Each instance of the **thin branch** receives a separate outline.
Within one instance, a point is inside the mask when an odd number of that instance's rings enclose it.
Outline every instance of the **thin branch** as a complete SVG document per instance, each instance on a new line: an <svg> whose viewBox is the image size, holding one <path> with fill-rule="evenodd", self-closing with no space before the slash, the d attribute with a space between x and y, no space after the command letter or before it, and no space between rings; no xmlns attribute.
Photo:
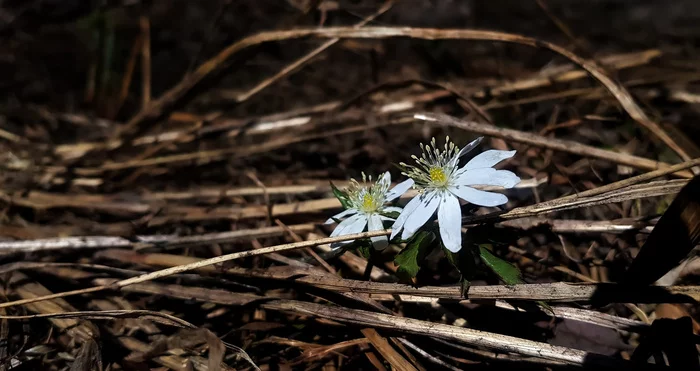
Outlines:
<svg viewBox="0 0 700 371"><path fill-rule="evenodd" d="M603 299L612 298L613 302L663 302L667 300L674 302L686 302L700 299L700 286L639 287L632 289L620 285L604 283L598 284L583 284L561 283L507 285L470 286L465 297L460 286L427 286L417 287L405 284L380 282L373 282L345 279L329 275L315 268L283 267L270 267L263 269L250 269L234 267L222 271L208 265L202 269L210 273L225 273L237 276L294 282L336 292L364 293L376 296L377 300L385 299L384 295L410 296L407 301L417 302L424 298L434 298L453 301L470 300L506 300L513 299L517 300L562 302L589 301L595 295ZM129 262L159 266L186 266L207 261L200 258L165 254L141 254L120 250L108 250L99 257ZM426 303L430 300L421 300Z"/></svg>
<svg viewBox="0 0 700 371"><path fill-rule="evenodd" d="M9 289L12 288L13 293L21 298L30 300L36 298L51 295L51 291L39 283L35 282L21 272L14 272L5 282L2 293L3 297L7 297ZM51 319L50 322L59 329L64 330L76 342L83 343L95 338L99 332L98 328L88 320L83 322L72 319ZM31 304L26 306L27 310L38 313L57 313L67 311L76 311L78 310L65 300L59 299L55 300L42 302Z"/></svg>
<svg viewBox="0 0 700 371"><path fill-rule="evenodd" d="M417 119L457 127L468 131L512 141L522 143L533 145L540 147L574 154L586 157L590 157L649 170L654 170L671 166L664 163L628 154L609 151L567 140L546 137L531 133L489 125L471 121L460 120L454 117L448 115L437 113L416 113L413 117ZM694 175L688 171L677 174L690 179ZM694 162L690 167L694 166L698 163ZM698 159L688 161L698 161Z"/></svg>
<svg viewBox="0 0 700 371"><path fill-rule="evenodd" d="M614 364L624 366L628 363L613 358L587 352L509 336L443 324L353 309L288 300L279 300L265 303L261 306L267 309L304 314L362 326L368 326L439 338L447 340L456 341L479 347L484 347L489 349L552 360L560 361L570 365L604 365L609 367Z"/></svg>
<svg viewBox="0 0 700 371"><path fill-rule="evenodd" d="M637 231L645 233L650 233L654 226L644 222L635 220L620 220L600 221L586 220L564 219L551 219L539 217L533 217L529 218L525 218L501 221L498 225L526 230L540 226L547 226L553 233L623 233L629 231Z"/></svg>
<svg viewBox="0 0 700 371"><path fill-rule="evenodd" d="M614 284L584 284L552 283L550 284L490 285L486 286L470 286L466 294L466 299L473 300L490 299L559 302L570 302L598 300L619 303L691 302L700 300L700 286L640 287L635 288ZM417 297L437 298L447 300L464 300L461 286L429 286L417 287L409 285L394 283L370 282L344 279L330 280L315 276L306 276L296 280L305 284L332 291L376 294L409 295Z"/></svg>
<svg viewBox="0 0 700 371"><path fill-rule="evenodd" d="M302 57L290 63L274 75L262 81L252 88L236 97L236 102L240 103L245 101L262 90L284 77L308 62L312 59L340 41L340 38L334 38L327 41ZM366 25L390 9L393 5L393 1L389 0L376 12L355 25L358 28Z"/></svg>
<svg viewBox="0 0 700 371"><path fill-rule="evenodd" d="M403 338L395 338L395 339L416 352L431 362L436 364L449 370L456 371L460 371L460 369L453 366L443 361L439 358L432 355L417 346L411 342Z"/></svg>
<svg viewBox="0 0 700 371"><path fill-rule="evenodd" d="M494 218L502 220L536 216L552 212L606 204L642 198L659 196L678 193L688 182L687 180L672 180L670 181L656 181L638 185L635 185L601 194L598 194L586 197L564 197L549 201L544 202L529 206L514 208L507 212L500 214L497 213L465 218L470 223L477 221L489 220Z"/></svg>
<svg viewBox="0 0 700 371"><path fill-rule="evenodd" d="M184 95L208 76L219 69L232 55L251 46L268 42L309 37L328 38L360 38L375 39L399 37L405 37L430 40L445 40L449 39L494 41L519 44L548 49L563 56L582 67L610 91L631 118L649 130L685 160L689 160L690 156L674 142L672 138L656 123L650 120L637 104L627 90L608 76L594 61L584 59L555 44L520 35L491 31L456 29L437 29L398 27L368 27L364 28L346 27L303 29L264 32L250 36L234 43L209 60L200 65L193 73L188 75L179 83L129 120L117 133L118 138L129 135L143 122L161 115L181 99Z"/></svg>
<svg viewBox="0 0 700 371"><path fill-rule="evenodd" d="M83 311L52 313L47 313L31 315L0 315L0 319L21 320L45 318L60 319L103 319L110 320L128 318L139 318L149 320L166 325L187 328L198 328L186 321L166 313L146 310L110 310L108 311Z"/></svg>
<svg viewBox="0 0 700 371"><path fill-rule="evenodd" d="M282 236L289 230L298 233L304 233L313 230L314 224L302 224L282 227L268 227L253 229L248 229L191 236L136 236L133 240L121 237L101 236L91 236L69 237L16 241L0 241L0 253L32 252L52 250L69 249L102 248L135 248L160 247L158 248L181 247L214 243L228 243L236 241L267 237Z"/></svg>
<svg viewBox="0 0 700 371"><path fill-rule="evenodd" d="M592 324L598 326L614 329L640 333L648 330L649 325L644 322L623 317L616 316L596 311L562 306L553 306L553 314L546 312L541 312L556 319L569 319ZM369 297L382 302L393 302L398 300L403 303L414 303L431 304L440 303L442 299L412 295L390 294L371 294ZM514 306L505 301L497 299L495 302L495 307L508 310L517 311L523 310ZM461 305L479 304L483 304L483 301L476 299L474 300L464 300L460 301Z"/></svg>
<svg viewBox="0 0 700 371"><path fill-rule="evenodd" d="M84 208L106 212L131 213L146 213L155 211L161 204L157 201L166 200L182 200L204 198L219 198L242 196L263 196L267 190L268 195L282 195L316 193L323 193L330 194L331 189L328 181L317 185L298 185L263 188L259 187L248 187L225 189L198 189L187 192L144 193L141 197L141 201L126 202L120 200L120 195L88 194L68 194L33 191L23 194L19 197L0 191L0 200L19 206L27 207L41 210L55 208ZM276 205L277 213L287 209L287 205L292 205L296 210L309 208L300 205L326 205L331 198ZM534 188L547 182L547 177L538 179L534 178L520 180L522 181L513 188L519 189ZM172 206L173 213L185 212L190 214L198 210L211 210L208 208L200 208L183 206L178 211L178 206ZM240 216L248 215L253 210L260 210L260 204L240 209ZM503 187L478 185L473 188L489 191L503 191ZM332 182L340 188L350 183L344 179ZM416 195L417 191L409 191L405 197L412 197Z"/></svg>
<svg viewBox="0 0 700 371"><path fill-rule="evenodd" d="M219 117L218 113L206 115L195 115L188 113L173 112L169 117L170 120L192 123L203 121L212 121L212 125L201 128L196 134L210 134L215 132L224 131L224 136L235 136L239 134L242 126L252 120L256 122L245 131L249 134L267 133L307 125L313 122L313 114L323 114L344 106L344 101L330 101L309 107L270 114L252 118L235 118ZM501 95L512 92L528 90L548 86L555 82L572 82L589 76L584 70L576 69L574 65L560 65L552 68L552 73L538 73L533 76L481 89L467 94L476 98ZM613 69L624 69L645 64L662 54L659 50L651 49L638 52L608 55L599 59L602 64ZM390 101L372 109L379 114L397 112L397 106L400 110L413 109L420 103L427 103L456 94L448 90L439 90L428 94L422 93L397 101ZM119 139L107 142L83 142L71 144L60 144L54 147L55 154L66 160L77 158L89 151L101 149L116 148L123 144ZM197 136L191 135L188 131L173 130L134 138L130 145L139 146L157 143L177 141L181 143L194 140ZM61 114L64 119L75 116L86 122L90 121L86 118L73 114ZM430 86L446 89L446 84L434 84ZM584 91L600 90L595 88Z"/></svg>
<svg viewBox="0 0 700 371"><path fill-rule="evenodd" d="M142 109L146 109L151 101L151 52L150 19L148 15L144 13L140 16L139 21L141 32L141 36L143 41L141 54L142 58L141 69L142 89L141 93Z"/></svg>
<svg viewBox="0 0 700 371"><path fill-rule="evenodd" d="M59 298L103 291L111 289L115 289L156 279L167 277L172 275L218 264L233 260L254 256L293 250L303 248L324 244L386 235L390 234L392 230L379 230L335 237L326 238L310 241L299 242L274 246L253 250L244 251L220 256L185 265L177 266L118 281L113 284L69 291L4 303L0 303L0 308L4 308L18 305L22 305Z"/></svg>
<svg viewBox="0 0 700 371"><path fill-rule="evenodd" d="M246 293L234 292L225 290L158 283L140 283L123 288L124 291L156 295L161 295L184 300L195 300L225 305L238 306L248 305L253 302L269 300L270 297ZM650 326L643 322L589 310L559 306L554 306L553 311L553 317L570 319L614 329L636 332L644 332ZM408 303L438 304L443 299L432 297L416 295L398 294L393 292L382 294L374 293L364 297L374 300ZM349 288L343 291L354 292L353 283L361 281L339 279L336 288L344 285ZM496 299L495 307L508 310L520 310L500 299ZM296 282L313 285L314 280L304 280L307 270L300 270ZM99 278L92 281L98 285L106 285L112 283L116 280ZM479 299L459 300L462 305L472 304L479 301ZM474 286L474 295L486 295L486 293L478 293L480 286ZM250 276L260 278L272 278L269 276L251 274ZM288 281L288 277L276 276L277 279ZM237 275L237 270L230 270L226 272ZM343 292L336 289L329 289L333 292ZM552 315L548 312L541 312L546 315ZM355 296L360 299L364 296Z"/></svg>
<svg viewBox="0 0 700 371"><path fill-rule="evenodd" d="M24 252L72 248L131 247L144 247L157 246L163 248L189 246L195 246L210 243L233 242L239 240L282 235L284 231L280 226L255 229L223 232L194 236L175 237L169 236L138 236L136 242L120 237L96 236L69 237L19 241L0 241L0 252ZM651 182L646 184L631 186L621 190L617 186L632 184L637 180L651 178L646 173L635 179L631 178L599 188L613 190L599 195L596 189L582 193L592 195L588 197L568 196L528 206L515 208L505 213L498 212L489 214L464 217L464 223L471 224L479 222L516 219L536 216L557 211L600 205L636 199L677 193L688 181L682 180ZM175 208L170 216L157 217L150 220L150 225L160 225L173 220L200 220L223 219L241 220L247 218L264 217L266 213L264 207L257 206L233 212L227 208L220 213L215 209L202 214L200 208ZM314 212L338 208L342 205L334 198L329 198L288 204L276 205L273 209L273 217L306 212ZM638 228L635 224L623 225L607 225L601 222L582 221L574 226L575 221L553 222L552 226L561 230L580 231L613 232ZM296 232L311 231L313 224L303 224L290 227ZM509 223L512 227L528 228L538 223L531 223L523 225ZM414 196L416 192L408 192L400 198L404 199ZM686 162L684 166L693 166Z"/></svg>
<svg viewBox="0 0 700 371"><path fill-rule="evenodd" d="M116 289L133 284L165 277L172 275L237 259L253 256L292 250L336 242L391 234L391 230L382 230L355 234L280 245L229 254L184 265L169 268L120 281L110 286L101 286L64 292L42 297L5 303L0 304L1 308L74 295L97 292L109 289ZM625 189L609 192L605 194L568 201L553 202L544 208L538 208L536 204L529 208L517 208L503 214L491 214L466 218L470 222L479 220L502 219L508 219L539 215L539 214L561 210L598 205L625 200L669 194L678 192L686 181L653 182L639 186L632 186Z"/></svg>
<svg viewBox="0 0 700 371"><path fill-rule="evenodd" d="M654 171L586 191L576 195L566 196L528 206L515 208L507 212L465 218L467 223L488 220L502 220L522 218L535 216L555 211L569 209L573 207L581 207L617 201L624 199L643 197L655 196L671 193L677 193L688 181L651 182L642 186L632 186L637 183L665 175L700 164L700 159L696 159ZM630 193L633 187L637 190Z"/></svg>

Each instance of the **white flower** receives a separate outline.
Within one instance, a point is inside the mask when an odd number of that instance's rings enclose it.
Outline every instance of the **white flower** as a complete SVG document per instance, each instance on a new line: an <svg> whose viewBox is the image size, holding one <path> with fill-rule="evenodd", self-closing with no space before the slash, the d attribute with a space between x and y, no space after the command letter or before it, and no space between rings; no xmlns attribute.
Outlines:
<svg viewBox="0 0 700 371"><path fill-rule="evenodd" d="M487 185L511 188L520 182L520 178L510 171L491 168L501 161L512 157L516 151L488 150L476 156L461 168L457 167L459 158L477 146L483 138L478 138L460 150L447 137L444 150L437 149L434 137L429 146L421 144L422 154L421 158L412 156L417 163L417 167L400 163L406 169L404 173L413 180L420 193L407 204L392 226L392 239L403 229L401 237L404 240L409 238L432 217L437 210L440 235L445 247L454 253L461 249L461 210L458 197L476 205L491 207L504 204L509 200L504 194L481 191L470 187L476 185Z"/></svg>
<svg viewBox="0 0 700 371"><path fill-rule="evenodd" d="M385 206L386 203L399 197L410 188L413 182L406 181L389 190L391 182L390 172L386 172L373 184L367 185L367 178L363 172L363 185L352 178L347 191L349 208L327 220L324 224L331 224L336 219L347 218L338 224L330 236L332 237L362 232L367 225L369 231L384 230L383 221L388 220L393 221L394 219L381 214L389 212L401 212L401 207ZM388 246L388 240L386 236L370 237L373 245L377 250L382 250ZM330 246L334 249L352 242L353 240L334 243ZM370 176L369 183L373 182Z"/></svg>

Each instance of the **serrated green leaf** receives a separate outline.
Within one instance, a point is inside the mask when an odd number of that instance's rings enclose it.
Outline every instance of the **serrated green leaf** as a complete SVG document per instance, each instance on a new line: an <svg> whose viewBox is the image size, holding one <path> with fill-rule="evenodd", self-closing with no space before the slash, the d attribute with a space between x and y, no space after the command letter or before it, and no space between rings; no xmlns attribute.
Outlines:
<svg viewBox="0 0 700 371"><path fill-rule="evenodd" d="M343 208L347 209L351 208L351 205L347 193L339 189L331 182L329 182L333 193L335 196L340 202L343 207Z"/></svg>
<svg viewBox="0 0 700 371"><path fill-rule="evenodd" d="M405 280L409 280L415 277L419 271L422 263L425 258L431 250L436 239L435 235L431 232L427 231L420 231L407 243L406 247L395 256L394 262L398 267L397 276Z"/></svg>

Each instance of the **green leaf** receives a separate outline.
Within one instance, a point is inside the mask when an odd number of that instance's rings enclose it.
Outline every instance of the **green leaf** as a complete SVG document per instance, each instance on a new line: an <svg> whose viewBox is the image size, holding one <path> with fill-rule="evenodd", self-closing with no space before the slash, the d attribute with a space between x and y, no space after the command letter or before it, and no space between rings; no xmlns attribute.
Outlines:
<svg viewBox="0 0 700 371"><path fill-rule="evenodd" d="M441 246L449 261L460 273L464 280L470 280L475 274L477 270L475 255L473 249L468 246L470 245L465 246L459 251L456 253L449 251L441 242Z"/></svg>
<svg viewBox="0 0 700 371"><path fill-rule="evenodd" d="M371 243L361 243L357 249L357 253L362 257L369 260L371 258L372 254L375 250Z"/></svg>
<svg viewBox="0 0 700 371"><path fill-rule="evenodd" d="M480 256L485 265L491 269L495 273L496 273L503 282L508 285L513 285L526 283L522 280L522 275L520 271L517 267L498 257L492 253L489 249L484 246L491 246L489 245L480 245L479 248ZM537 303L552 314L554 313L553 309L544 301L538 301Z"/></svg>
<svg viewBox="0 0 700 371"><path fill-rule="evenodd" d="M343 207L343 208L347 209L351 208L351 205L347 193L339 189L331 182L329 182L333 193L335 196L340 202Z"/></svg>
<svg viewBox="0 0 700 371"><path fill-rule="evenodd" d="M480 256L483 262L495 273L496 273L503 282L508 285L512 285L524 283L521 273L518 268L504 260L494 255L488 248L484 247L490 245L480 245L479 250Z"/></svg>
<svg viewBox="0 0 700 371"><path fill-rule="evenodd" d="M466 296L471 281L477 271L476 257L474 251L471 247L474 245L468 244L461 249L456 254L448 250L441 241L441 247L448 260L457 270L460 274L460 283L462 296Z"/></svg>
<svg viewBox="0 0 700 371"><path fill-rule="evenodd" d="M436 238L432 232L424 231L420 231L407 243L406 247L395 256L394 262L398 267L397 274L401 279L410 280L416 276L423 261L430 251Z"/></svg>
<svg viewBox="0 0 700 371"><path fill-rule="evenodd" d="M394 219L394 220L397 219L400 214L399 212L394 211L392 212L387 212L381 213L381 215L386 217Z"/></svg>

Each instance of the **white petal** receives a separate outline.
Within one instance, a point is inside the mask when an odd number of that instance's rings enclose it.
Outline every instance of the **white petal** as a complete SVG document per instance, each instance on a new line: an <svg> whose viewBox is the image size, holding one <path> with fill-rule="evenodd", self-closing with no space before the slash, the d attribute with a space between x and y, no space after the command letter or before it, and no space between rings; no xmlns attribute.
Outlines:
<svg viewBox="0 0 700 371"><path fill-rule="evenodd" d="M508 199L505 195L499 193L495 193L478 190L467 186L455 185L457 186L450 187L450 191L455 195L471 203L482 206L491 207L501 205L507 203Z"/></svg>
<svg viewBox="0 0 700 371"><path fill-rule="evenodd" d="M390 186L391 182L391 176L389 172L388 171L383 174L382 175L379 180L378 183L387 187L387 188Z"/></svg>
<svg viewBox="0 0 700 371"><path fill-rule="evenodd" d="M359 215L360 217L355 221L347 227L347 229L343 231L340 235L346 235L358 233L362 232L367 224L368 219L366 215Z"/></svg>
<svg viewBox="0 0 700 371"><path fill-rule="evenodd" d="M333 231L330 236L331 237L335 237L341 235L344 231L346 229L351 225L356 222L356 221L364 218L364 216L360 214L356 214L344 220L340 223L338 225Z"/></svg>
<svg viewBox="0 0 700 371"><path fill-rule="evenodd" d="M478 138L468 144L459 151L456 157L452 159L451 164L453 166L455 166L460 158L478 146L483 139L483 137L478 137Z"/></svg>
<svg viewBox="0 0 700 371"><path fill-rule="evenodd" d="M391 201L395 199L405 193L414 183L413 179L409 179L405 181L398 184L386 194L385 202L386 201Z"/></svg>
<svg viewBox="0 0 700 371"><path fill-rule="evenodd" d="M402 236L403 240L410 238L420 227L424 225L427 221L434 213L440 201L440 198L436 192L431 192L409 216L404 225Z"/></svg>
<svg viewBox="0 0 700 371"><path fill-rule="evenodd" d="M404 224L410 215L421 203L424 198L425 198L426 194L419 194L408 202L401 212L392 226L392 233L389 239L393 239L400 231L404 225Z"/></svg>
<svg viewBox="0 0 700 371"><path fill-rule="evenodd" d="M486 168L492 167L498 163L506 159L510 158L514 156L516 152L515 150L509 151L492 150L488 150L483 152L476 156L472 159L465 165L463 169L466 170Z"/></svg>
<svg viewBox="0 0 700 371"><path fill-rule="evenodd" d="M367 224L367 216L362 214L358 214L350 218L346 219L346 221L350 221L351 219L355 218L352 222L347 225L344 229L339 232L336 236L340 236L358 233L363 231L363 230ZM331 248L334 249L350 243L355 240L349 240L347 241L336 242L331 244Z"/></svg>
<svg viewBox="0 0 700 371"><path fill-rule="evenodd" d="M347 209L342 212L335 215L333 217L328 219L324 224L330 224L334 223L334 219L341 219L348 216L355 214L358 212L356 209Z"/></svg>
<svg viewBox="0 0 700 371"><path fill-rule="evenodd" d="M454 253L458 252L461 248L461 243L462 239L461 232L461 211L458 199L450 193L445 192L442 196L438 210L438 219L440 231L440 235L443 243L448 250Z"/></svg>
<svg viewBox="0 0 700 371"><path fill-rule="evenodd" d="M376 214L372 214L368 220L368 230L370 231L383 230L384 228L382 221L380 216ZM383 235L381 236L371 237L371 241L375 249L380 250L384 250L388 245L388 241L387 236Z"/></svg>
<svg viewBox="0 0 700 371"><path fill-rule="evenodd" d="M479 169L467 170L459 174L456 183L462 185L485 185L500 186L506 188L512 188L522 180L512 172L507 170L498 170L491 168Z"/></svg>

